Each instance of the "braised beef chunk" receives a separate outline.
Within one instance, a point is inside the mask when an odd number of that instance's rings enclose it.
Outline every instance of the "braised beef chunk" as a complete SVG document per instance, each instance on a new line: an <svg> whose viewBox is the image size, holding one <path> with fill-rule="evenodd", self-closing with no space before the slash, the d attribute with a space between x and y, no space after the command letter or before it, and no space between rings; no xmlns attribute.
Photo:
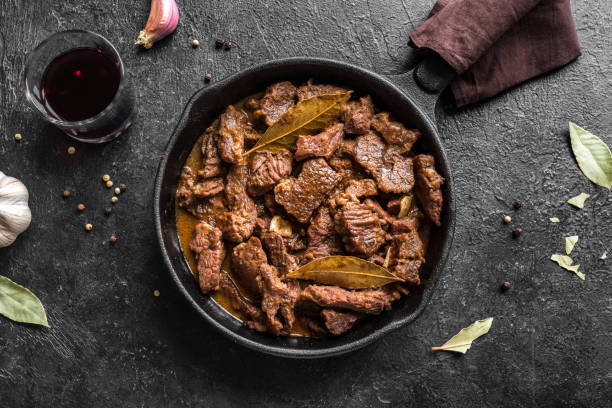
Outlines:
<svg viewBox="0 0 612 408"><path fill-rule="evenodd" d="M323 308L335 308L346 309L361 313L374 315L380 313L384 310L390 309L391 303L400 297L399 293L394 289L386 287L374 289L356 290L349 290L334 286L309 285L300 293L300 302L311 302Z"/></svg>
<svg viewBox="0 0 612 408"><path fill-rule="evenodd" d="M419 230L422 224L423 218L423 214L419 211L414 211L406 217L400 219L396 219L392 220L391 225L390 234L395 235L400 234L408 232L415 232Z"/></svg>
<svg viewBox="0 0 612 408"><path fill-rule="evenodd" d="M331 309L325 309L321 311L321 315L324 321L325 326L332 335L338 336L352 328L357 322L365 316L364 314L351 311L343 311Z"/></svg>
<svg viewBox="0 0 612 408"><path fill-rule="evenodd" d="M425 260L423 253L423 244L417 232L409 232L393 236L391 245L389 269L395 275L403 279L408 283L415 285L420 285L420 280L419 271L422 264Z"/></svg>
<svg viewBox="0 0 612 408"><path fill-rule="evenodd" d="M385 231L381 228L383 222L376 213L366 205L355 201L349 201L337 209L334 217L336 230L342 238L346 251L350 253L362 255L367 257L373 254L384 244L386 237Z"/></svg>
<svg viewBox="0 0 612 408"><path fill-rule="evenodd" d="M255 111L255 116L259 118L263 118L267 126L272 126L279 120L282 115L295 105L296 93L296 88L291 82L283 81L274 84L268 87L265 94L261 99L258 110Z"/></svg>
<svg viewBox="0 0 612 408"><path fill-rule="evenodd" d="M372 131L366 135L360 136L356 139L355 149L352 152L353 158L363 167L376 179L379 189L386 193L406 193L412 190L414 183L412 164L412 160L401 155L399 150L391 146L386 146L383 140Z"/></svg>
<svg viewBox="0 0 612 408"><path fill-rule="evenodd" d="M416 195L424 211L427 215L436 225L440 226L440 217L443 199L441 189L441 187L444 182L444 178L438 174L435 168L435 160L432 155L421 154L414 157L414 165L416 173Z"/></svg>
<svg viewBox="0 0 612 408"><path fill-rule="evenodd" d="M291 178L280 181L275 188L275 198L276 202L283 206L287 212L295 217L299 222L304 223L308 222L314 210L320 205L327 195L336 185L341 180L341 176L337 173L328 165L324 159L319 158L309 160L304 163L298 178Z"/></svg>
<svg viewBox="0 0 612 408"><path fill-rule="evenodd" d="M393 218L384 210L378 202L370 198L366 198L363 203L365 205L377 214L381 220L382 224L389 224L393 222Z"/></svg>
<svg viewBox="0 0 612 408"><path fill-rule="evenodd" d="M391 120L388 112L382 112L376 115L375 115L372 121L372 127L381 134L384 140L389 144L401 146L403 152L408 152L421 135L420 131L416 129L406 129L401 123Z"/></svg>
<svg viewBox="0 0 612 408"><path fill-rule="evenodd" d="M308 331L311 337L320 337L327 336L328 332L324 324L320 315L308 314L303 313L298 315L299 319L302 324Z"/></svg>
<svg viewBox="0 0 612 408"><path fill-rule="evenodd" d="M226 273L221 273L220 290L229 301L233 309L241 312L245 319L244 324L251 329L261 332L268 332L267 318L260 308L244 297L236 285Z"/></svg>
<svg viewBox="0 0 612 408"><path fill-rule="evenodd" d="M401 207L401 198L393 198L388 201L387 204L386 208L388 213L394 216L398 215L400 211Z"/></svg>
<svg viewBox="0 0 612 408"><path fill-rule="evenodd" d="M270 264L276 267L281 275L283 276L298 268L298 264L294 256L288 253L285 244L285 242L282 236L276 232L270 231L266 231L261 235L261 240L267 253Z"/></svg>
<svg viewBox="0 0 612 408"><path fill-rule="evenodd" d="M351 134L364 134L369 132L372 119L374 115L374 107L370 95L360 98L359 101L352 101L347 104L344 114L345 132Z"/></svg>
<svg viewBox="0 0 612 408"><path fill-rule="evenodd" d="M235 109L233 105L229 105L227 109L221 114L220 119L219 128L217 136L217 143L219 154L222 160L228 163L238 163L244 151L244 147L245 139L258 139L258 135L247 123L247 115Z"/></svg>
<svg viewBox="0 0 612 408"><path fill-rule="evenodd" d="M242 242L250 237L254 230L257 218L257 210L253 200L246 194L246 186L248 170L244 164L232 166L226 178L225 196L229 206L229 211L224 212L218 221L222 229L224 238L236 243Z"/></svg>
<svg viewBox="0 0 612 408"><path fill-rule="evenodd" d="M276 184L282 179L287 177L291 174L292 168L292 156L291 152L285 149L281 149L275 154L265 151L255 152L250 155L249 165L248 188L248 193L253 196L261 195L273 189Z"/></svg>
<svg viewBox="0 0 612 408"><path fill-rule="evenodd" d="M190 246L191 251L194 253L197 261L197 270L199 283L202 293L206 294L219 288L221 266L225 257L225 247L222 239L222 234L220 230L211 226L204 221L196 225L195 230Z"/></svg>
<svg viewBox="0 0 612 408"><path fill-rule="evenodd" d="M297 88L297 93L298 101L300 101L311 98L315 96L326 94L331 94L344 93L348 91L347 89L333 85L319 84L314 84L311 78L304 84Z"/></svg>
<svg viewBox="0 0 612 408"><path fill-rule="evenodd" d="M343 252L342 243L334 228L334 222L330 212L329 208L325 206L321 206L311 221L307 231L308 245L305 254L306 260L311 260L317 258L340 254Z"/></svg>
<svg viewBox="0 0 612 408"><path fill-rule="evenodd" d="M212 179L207 179L196 183L193 187L193 193L196 197L201 198L205 198L216 195L220 193L224 190L223 179L221 178L214 178Z"/></svg>
<svg viewBox="0 0 612 408"><path fill-rule="evenodd" d="M256 97L252 97L247 100L245 104L245 108L250 111L253 112L259 109L261 104L261 99Z"/></svg>
<svg viewBox="0 0 612 408"><path fill-rule="evenodd" d="M215 136L218 131L218 123L216 120L215 123L206 130L202 137L202 144L201 148L202 156L202 165L198 172L199 177L206 179L221 175L222 171L222 162L218 150Z"/></svg>
<svg viewBox="0 0 612 408"><path fill-rule="evenodd" d="M265 263L260 265L259 271L260 281L260 290L263 296L261 306L267 317L269 331L275 335L283 334L288 335L295 321L294 306L298 298L300 292L298 283L292 280L286 283L282 282L275 267Z"/></svg>
<svg viewBox="0 0 612 408"><path fill-rule="evenodd" d="M196 182L196 177L193 170L189 167L185 166L181 173L181 180L179 189L177 191L176 196L178 205L188 210L190 206L194 203L195 197L194 198L193 188Z"/></svg>
<svg viewBox="0 0 612 408"><path fill-rule="evenodd" d="M231 260L232 272L237 279L240 286L248 291L251 295L259 293L259 268L261 264L267 263L267 257L264 251L260 240L256 237L252 237L246 242L244 242L234 247Z"/></svg>
<svg viewBox="0 0 612 408"><path fill-rule="evenodd" d="M356 198L371 196L376 196L378 192L377 190L375 181L371 179L363 179L359 180L350 180L347 182L347 186L345 190L346 194L354 196Z"/></svg>
<svg viewBox="0 0 612 408"><path fill-rule="evenodd" d="M344 133L344 125L339 123L328 128L324 131L316 135L311 136L305 135L299 136L297 142L297 149L295 153L295 159L298 161L313 157L322 157L329 158L341 144Z"/></svg>

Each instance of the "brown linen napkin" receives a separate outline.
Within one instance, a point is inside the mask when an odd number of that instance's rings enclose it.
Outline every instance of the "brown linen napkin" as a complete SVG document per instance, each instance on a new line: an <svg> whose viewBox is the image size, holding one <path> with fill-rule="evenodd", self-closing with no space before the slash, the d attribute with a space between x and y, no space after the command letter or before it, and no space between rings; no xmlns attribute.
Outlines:
<svg viewBox="0 0 612 408"><path fill-rule="evenodd" d="M511 87L543 73L565 65L582 54L572 16L569 0L438 0L426 21L410 33L411 42L417 47L430 49L436 52L460 74L450 85L458 106L463 106L495 95Z"/></svg>

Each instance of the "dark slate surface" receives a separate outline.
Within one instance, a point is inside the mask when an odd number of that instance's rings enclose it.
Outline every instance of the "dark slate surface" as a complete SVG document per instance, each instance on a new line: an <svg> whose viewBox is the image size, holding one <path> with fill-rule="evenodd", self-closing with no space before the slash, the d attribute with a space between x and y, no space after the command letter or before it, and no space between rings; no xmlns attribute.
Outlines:
<svg viewBox="0 0 612 408"><path fill-rule="evenodd" d="M448 265L429 307L417 322L356 353L319 361L290 361L257 354L230 343L205 324L181 298L166 273L157 247L152 218L153 180L162 151L187 99L202 85L205 72L212 72L213 81L269 59L298 55L323 56L348 61L381 73L404 72L409 30L424 19L433 1L388 0L385 6L367 1L181 1L181 23L175 35L145 52L131 45L147 18L149 1L46 1L2 0L0 11L0 171L22 179L30 190L34 222L12 247L0 249L0 272L34 291L45 304L52 329L29 327L0 318L0 407L311 406L424 406L605 407L612 400L610 262L597 259L605 249L612 253L612 197L607 190L593 185L578 171L568 143L567 120L576 121L612 143L611 7L608 0L572 2L584 56L568 67L532 81L483 104L456 112L448 109L438 111L440 129L454 168L457 192L457 232ZM117 46L138 89L138 115L133 127L121 138L100 148L74 143L42 121L26 103L21 78L26 52L54 31L83 27L101 33ZM495 318L491 331L464 356L430 351L473 321L490 316ZM588 277L584 282L547 260L552 253L563 251L565 235L580 235L574 256ZM102 214L112 194L99 181L104 172L128 186L109 219ZM564 201L583 191L593 195L582 212L573 209ZM214 37L229 38L236 46L228 52L214 50ZM510 239L510 229L516 224L526 231L519 240ZM506 295L497 290L505 279L513 283ZM120 238L113 248L106 241L112 232ZM519 212L510 208L516 198L525 204ZM74 192L69 200L59 197L65 187ZM76 145L78 154L68 157L66 147ZM501 224L505 213L514 217L511 225ZM82 215L75 212L79 201L88 207ZM191 49L192 38L200 39L201 48ZM12 140L15 132L24 134L21 144ZM90 234L82 228L87 221L95 226ZM547 222L552 215L562 219L560 225Z"/></svg>

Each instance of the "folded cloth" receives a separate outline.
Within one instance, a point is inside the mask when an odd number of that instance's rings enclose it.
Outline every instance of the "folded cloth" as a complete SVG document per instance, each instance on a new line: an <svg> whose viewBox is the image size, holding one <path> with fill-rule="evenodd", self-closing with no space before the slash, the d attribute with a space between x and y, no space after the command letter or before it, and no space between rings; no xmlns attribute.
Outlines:
<svg viewBox="0 0 612 408"><path fill-rule="evenodd" d="M511 87L543 73L565 65L582 54L574 25L569 0L438 0L426 21L410 33L411 42L417 47L430 49L436 52L460 74L450 85L458 106L463 106L495 95Z"/></svg>

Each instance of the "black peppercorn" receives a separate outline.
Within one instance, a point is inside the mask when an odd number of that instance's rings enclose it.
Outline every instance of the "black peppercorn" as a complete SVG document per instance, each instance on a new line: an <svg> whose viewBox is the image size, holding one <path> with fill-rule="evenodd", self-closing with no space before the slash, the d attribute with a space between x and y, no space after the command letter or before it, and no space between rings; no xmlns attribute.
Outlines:
<svg viewBox="0 0 612 408"><path fill-rule="evenodd" d="M125 184L121 183L119 186L121 192L124 192L126 189L127 188Z"/></svg>
<svg viewBox="0 0 612 408"><path fill-rule="evenodd" d="M514 238L518 238L522 233L524 231L520 228L517 227L513 229L512 234Z"/></svg>
<svg viewBox="0 0 612 408"><path fill-rule="evenodd" d="M218 38L215 41L215 48L219 49L220 48L224 45L224 41L222 39Z"/></svg>
<svg viewBox="0 0 612 408"><path fill-rule="evenodd" d="M514 205L514 209L517 210L521 208L522 207L522 203L519 201L515 201L513 207Z"/></svg>
<svg viewBox="0 0 612 408"><path fill-rule="evenodd" d="M510 282L507 281L503 283L501 288L503 291L507 291L511 286Z"/></svg>
<svg viewBox="0 0 612 408"><path fill-rule="evenodd" d="M205 81L207 82L210 82L212 78L212 75L210 73L206 73L204 79L205 77Z"/></svg>
<svg viewBox="0 0 612 408"><path fill-rule="evenodd" d="M104 209L106 215L109 216L111 213L112 212L112 208L110 207L106 207L105 210Z"/></svg>
<svg viewBox="0 0 612 408"><path fill-rule="evenodd" d="M230 50L232 47L232 43L229 41L225 41L224 44L225 50Z"/></svg>

